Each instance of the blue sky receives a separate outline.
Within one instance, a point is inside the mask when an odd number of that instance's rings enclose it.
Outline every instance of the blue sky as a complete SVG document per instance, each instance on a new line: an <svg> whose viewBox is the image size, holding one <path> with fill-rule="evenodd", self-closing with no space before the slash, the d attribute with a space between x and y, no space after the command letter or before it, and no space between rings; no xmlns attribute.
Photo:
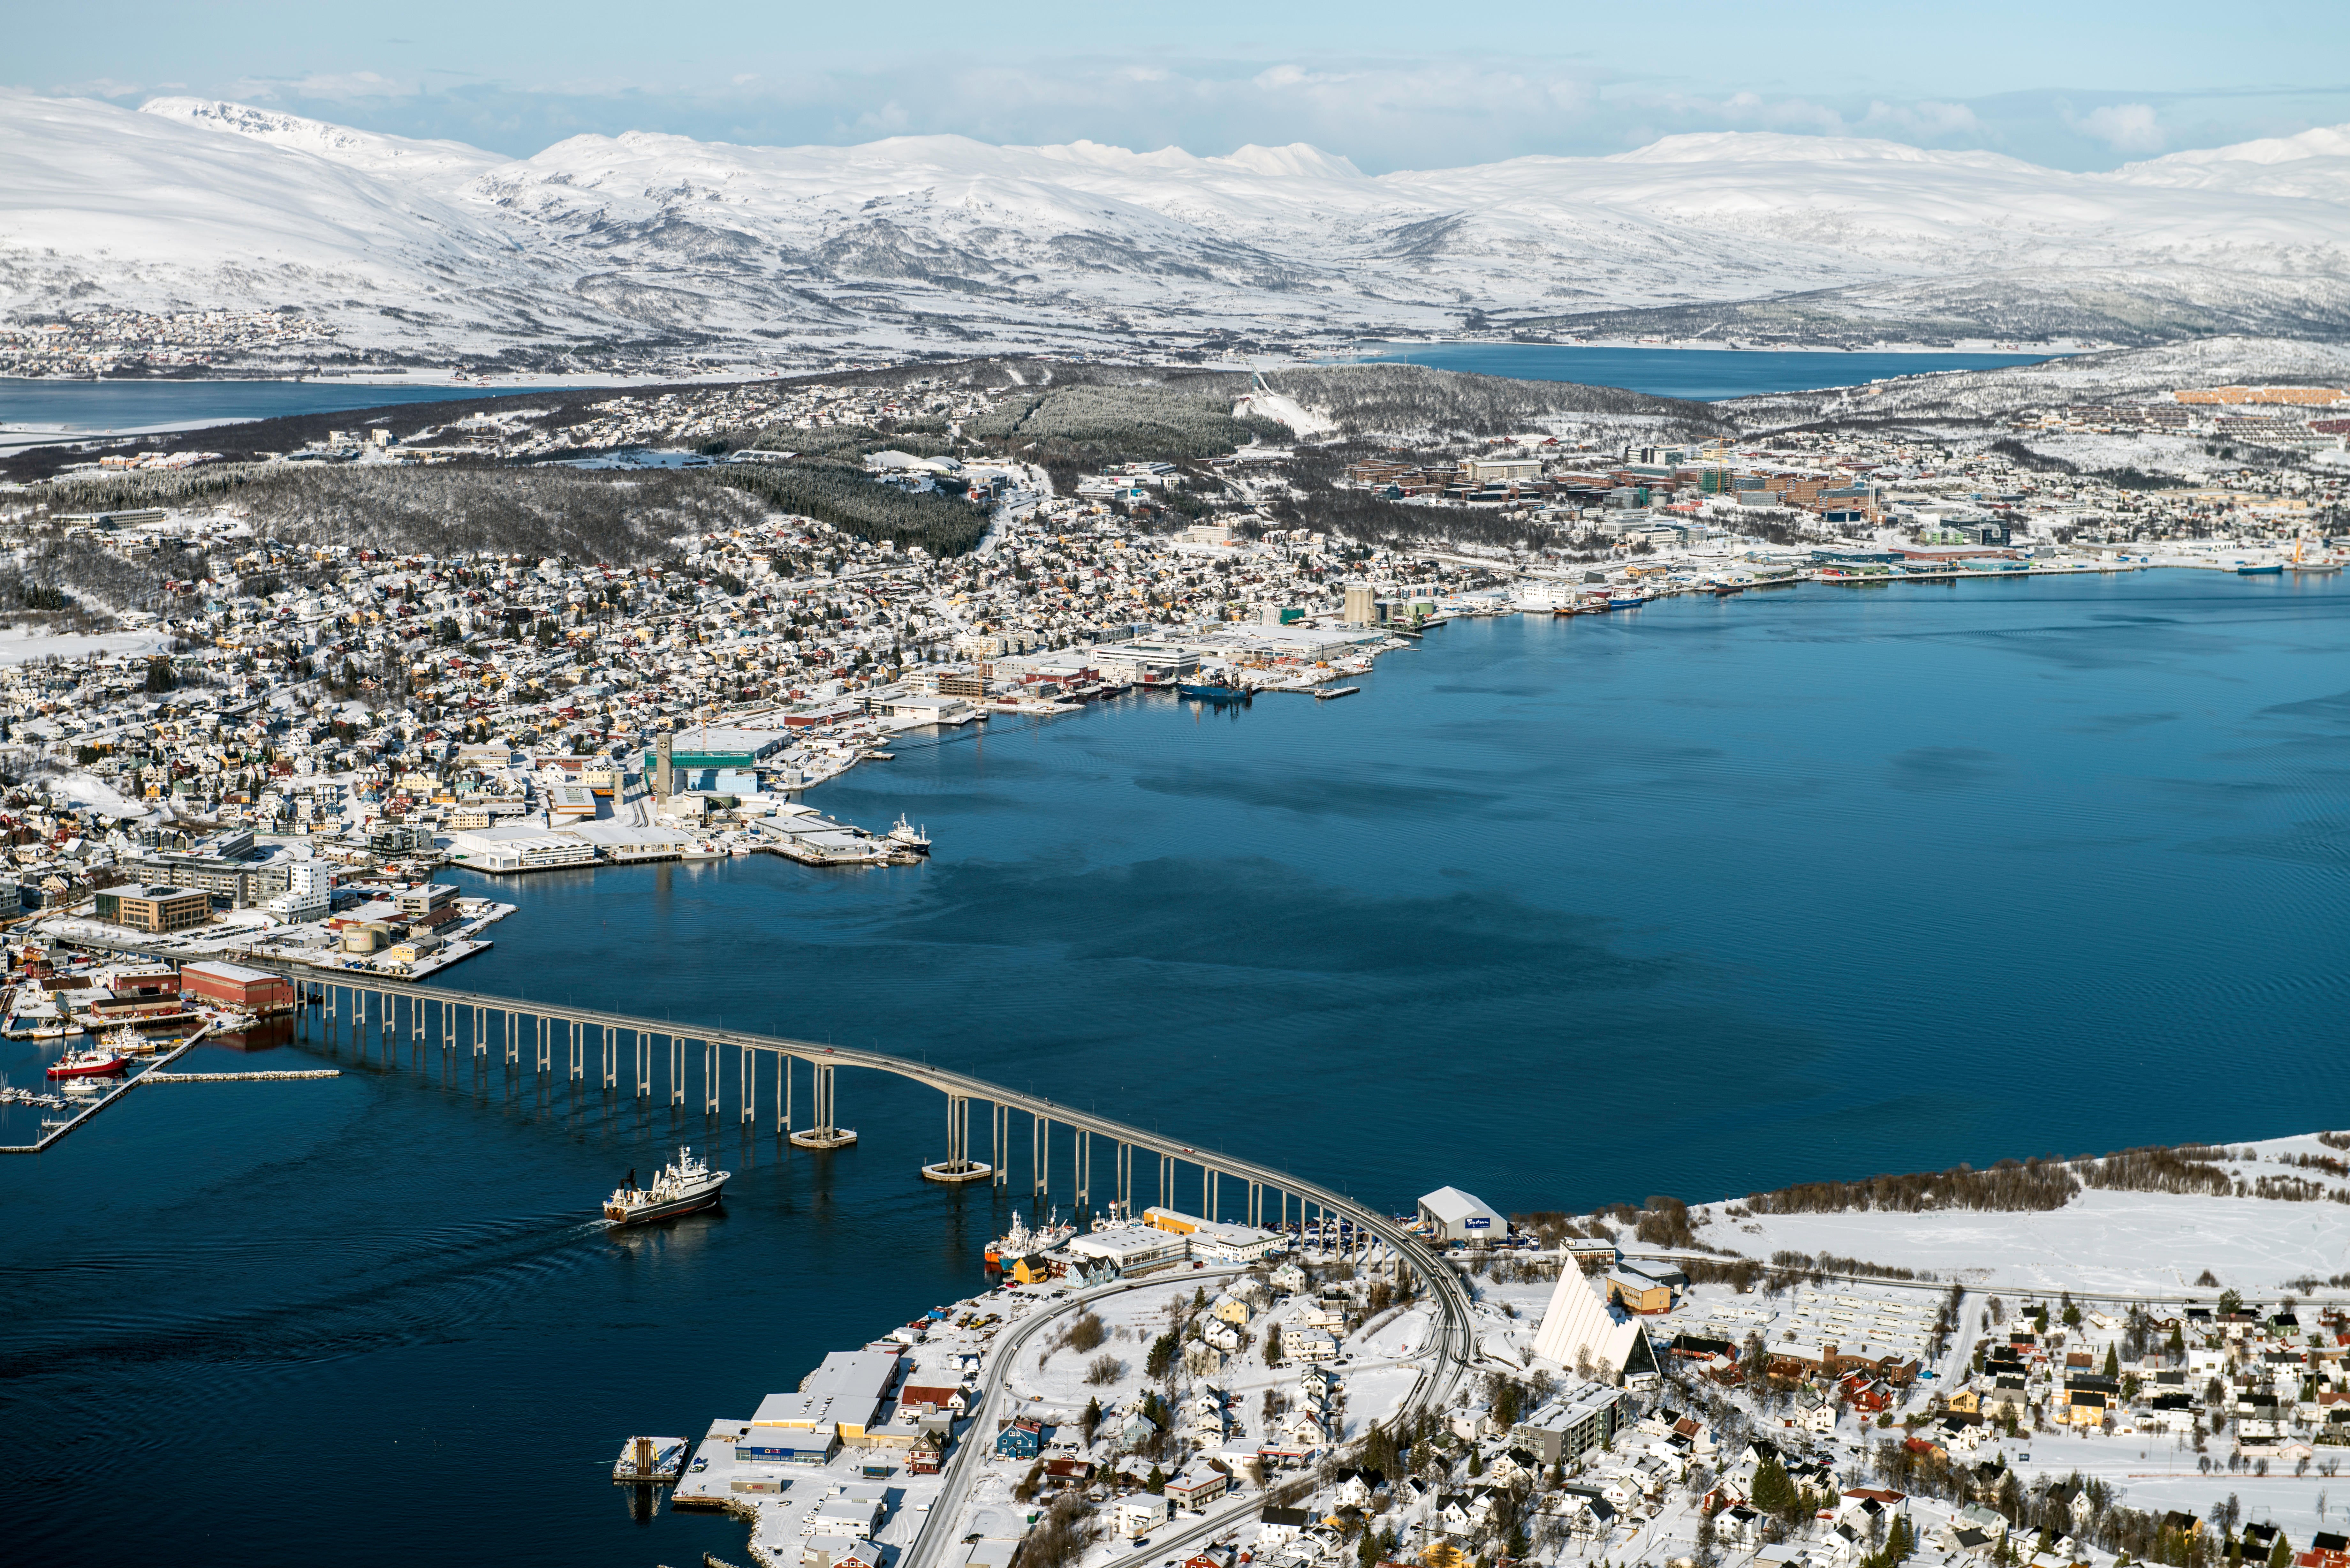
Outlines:
<svg viewBox="0 0 2350 1568"><path fill-rule="evenodd" d="M1610 153L1677 132L1736 130L1881 136L1923 146L1988 149L2059 167L2093 170L2161 153L2350 121L2350 5L2276 0L2245 7L2164 0L2068 5L1980 0L1967 5L1686 4L1667 8L1496 1L1476 6L1196 2L1183 5L703 4L289 4L192 5L88 1L17 9L0 48L0 82L132 104L161 92L228 97L396 134L453 138L519 156L572 134L643 130L752 143L849 142L898 134L959 133L994 142L1097 141L1215 154L1249 142L1310 141L1373 171L1447 166L1530 153Z"/></svg>

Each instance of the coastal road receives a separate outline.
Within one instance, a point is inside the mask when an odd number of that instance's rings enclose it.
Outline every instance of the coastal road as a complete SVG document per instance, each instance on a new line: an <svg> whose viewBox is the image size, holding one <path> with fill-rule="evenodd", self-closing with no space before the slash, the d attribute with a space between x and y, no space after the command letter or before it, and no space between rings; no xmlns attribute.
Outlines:
<svg viewBox="0 0 2350 1568"><path fill-rule="evenodd" d="M1177 1282L1226 1281L1243 1272L1237 1268L1181 1273L1118 1283L1072 1294L1064 1301L1040 1308L1006 1331L986 1356L980 1399L969 1417L967 1428L945 1468L942 1485L916 1538L899 1560L897 1568L952 1568L943 1558L949 1545L961 1543L958 1529L970 1490L992 1453L994 1418L1017 1359L1034 1338L1068 1315L1120 1294Z"/></svg>
<svg viewBox="0 0 2350 1568"><path fill-rule="evenodd" d="M913 1543L899 1559L897 1568L955 1568L948 1553L962 1539L959 1528L968 1497L989 1456L999 1404L1020 1354L1035 1336L1073 1312L1122 1293L1176 1282L1222 1281L1239 1275L1243 1270L1223 1269L1173 1274L1096 1288L1032 1314L1006 1334L988 1356L981 1398L946 1469L943 1485ZM1430 1277L1438 1319L1430 1348L1435 1363L1423 1370L1397 1414L1446 1407L1476 1351L1466 1286L1440 1264L1437 1273L1450 1291ZM1263 1505L1262 1496L1242 1496L1190 1521L1171 1521L1150 1537L1149 1556L1180 1562L1200 1544L1245 1522Z"/></svg>

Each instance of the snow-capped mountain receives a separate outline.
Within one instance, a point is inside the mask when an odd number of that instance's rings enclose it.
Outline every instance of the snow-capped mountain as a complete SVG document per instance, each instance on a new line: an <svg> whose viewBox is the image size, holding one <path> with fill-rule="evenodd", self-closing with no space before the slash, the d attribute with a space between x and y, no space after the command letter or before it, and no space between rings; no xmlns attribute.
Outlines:
<svg viewBox="0 0 2350 1568"><path fill-rule="evenodd" d="M0 311L18 323L95 307L294 309L332 327L343 348L433 363L453 357L640 363L698 358L804 363L850 351L1185 348L1237 338L1302 343L1459 329L1464 321L1556 331L1671 331L1746 342L1991 336L2153 341L2224 330L2350 337L2350 127L2158 159L2103 174L2064 174L1990 153L1929 151L1885 141L1758 134L1680 135L1611 158L1528 157L1472 168L1366 176L1345 160L1301 144L1211 157L1100 146L994 147L956 137L899 138L855 147L750 148L648 133L571 138L526 160L348 130L237 104L164 98L139 110L0 91Z"/></svg>

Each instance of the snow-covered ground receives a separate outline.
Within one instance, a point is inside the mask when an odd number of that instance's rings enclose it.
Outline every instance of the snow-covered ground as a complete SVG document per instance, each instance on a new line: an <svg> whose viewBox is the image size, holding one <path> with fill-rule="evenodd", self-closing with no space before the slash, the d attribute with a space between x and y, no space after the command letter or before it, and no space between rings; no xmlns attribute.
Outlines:
<svg viewBox="0 0 2350 1568"><path fill-rule="evenodd" d="M159 98L144 109L0 92L0 137L16 154L0 172L0 240L13 310L296 306L351 347L433 356L609 341L760 344L742 355L807 360L944 342L909 310L948 321L957 346L1134 343L1137 334L1233 327L1261 333L1454 332L1461 299L1530 317L1844 289L1851 316L1896 337L1936 309L2005 320L1984 279L2009 301L2143 300L2158 321L2185 305L2222 306L2249 327L2294 330L2334 317L2350 256L2350 199L2333 143L2307 138L2181 154L2098 174L2069 173L1987 153L1929 151L1888 141L1761 132L1680 136L1607 158L1525 157L1478 167L1365 175L1345 160L1301 144L1210 157L1095 144L1002 148L951 136L896 138L857 147L750 148L650 133L572 137L526 159L350 130L230 102ZM812 272L776 273L776 254L809 258ZM2110 304L2080 308L2082 320L2129 319ZM681 244L698 262L690 287L674 270Z"/></svg>
<svg viewBox="0 0 2350 1568"><path fill-rule="evenodd" d="M172 639L168 634L151 631L122 632L96 635L33 632L11 628L0 630L0 665L26 663L54 657L63 659L78 659L93 654L158 653L167 650Z"/></svg>
<svg viewBox="0 0 2350 1568"><path fill-rule="evenodd" d="M1958 1210L1729 1215L1737 1200L1692 1207L1700 1241L1762 1261L1782 1251L1828 1254L1933 1273L1939 1280L1985 1288L2175 1298L2199 1293L2195 1282L2205 1272L2248 1294L2284 1290L2292 1281L2350 1273L2350 1202L2325 1197L2302 1200L2085 1189L2059 1210L2008 1211ZM2264 1178L2314 1182L2327 1194L2350 1194L2350 1179L2291 1163L2302 1157L2345 1162L2350 1156L2309 1134L2233 1147L2222 1168L2248 1186Z"/></svg>

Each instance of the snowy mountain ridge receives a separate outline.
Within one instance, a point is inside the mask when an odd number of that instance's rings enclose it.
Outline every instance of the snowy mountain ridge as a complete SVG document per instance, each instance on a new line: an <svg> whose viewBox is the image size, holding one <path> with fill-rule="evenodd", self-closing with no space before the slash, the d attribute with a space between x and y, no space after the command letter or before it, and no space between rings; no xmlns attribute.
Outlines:
<svg viewBox="0 0 2350 1568"><path fill-rule="evenodd" d="M1686 134L1603 159L1531 156L1471 168L1370 174L1305 143L1209 157L1102 146L998 147L954 136L903 137L851 147L748 148L652 132L574 136L526 159L348 129L228 101L158 98L140 110L0 90L0 317L23 323L107 305L146 310L290 307L332 327L343 349L420 363L503 358L515 364L821 363L839 355L1010 350L1151 352L1248 343L1332 346L1367 337L1514 327L1540 333L1660 333L1745 343L2065 337L2145 344L2230 331L2323 339L2350 337L2350 127L2168 156L2100 174L2065 174L1993 153L1926 151L1890 141L1754 133Z"/></svg>

